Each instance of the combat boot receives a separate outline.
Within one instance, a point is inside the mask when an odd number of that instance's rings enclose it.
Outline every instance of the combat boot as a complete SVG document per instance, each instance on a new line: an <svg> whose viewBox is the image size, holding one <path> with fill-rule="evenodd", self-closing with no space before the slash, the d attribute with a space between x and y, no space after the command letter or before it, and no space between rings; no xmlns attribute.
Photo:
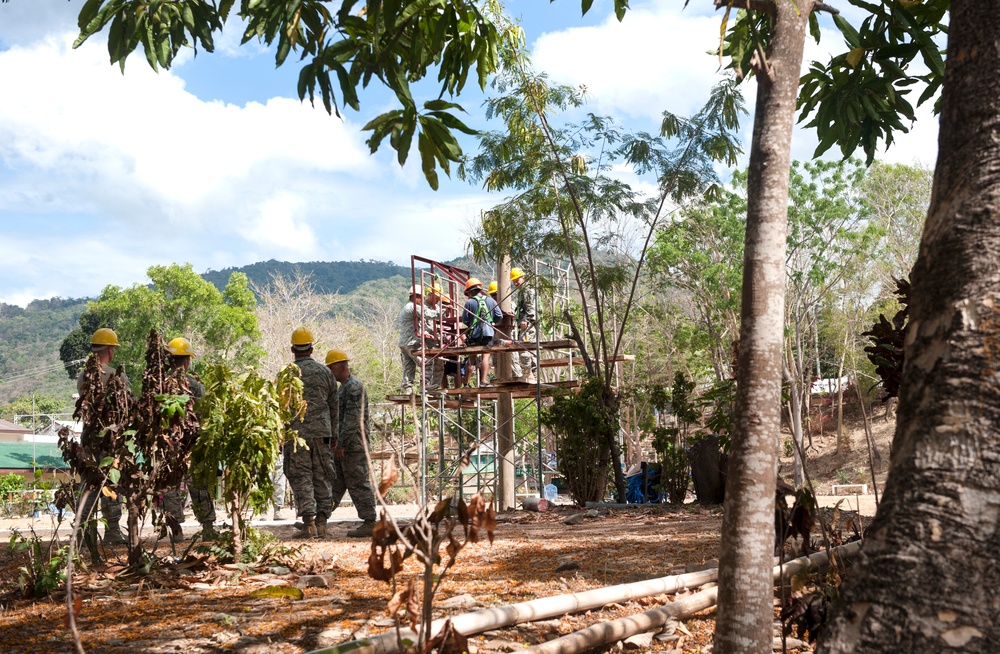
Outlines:
<svg viewBox="0 0 1000 654"><path fill-rule="evenodd" d="M316 537L322 539L327 538L327 516L324 514L317 514L315 521L315 525Z"/></svg>
<svg viewBox="0 0 1000 654"><path fill-rule="evenodd" d="M314 515L303 515L302 518L303 526L302 530L307 538L314 538L317 533L316 526L314 520Z"/></svg>
<svg viewBox="0 0 1000 654"><path fill-rule="evenodd" d="M358 527L347 532L347 537L354 538L367 538L372 536L375 524L375 520L366 520Z"/></svg>
<svg viewBox="0 0 1000 654"><path fill-rule="evenodd" d="M127 540L122 534L118 524L109 524L106 529L102 540L103 544L110 546L127 544Z"/></svg>
<svg viewBox="0 0 1000 654"><path fill-rule="evenodd" d="M205 522L207 523L202 523L201 537L203 541L213 541L217 540L219 536L214 527L214 523L210 522Z"/></svg>

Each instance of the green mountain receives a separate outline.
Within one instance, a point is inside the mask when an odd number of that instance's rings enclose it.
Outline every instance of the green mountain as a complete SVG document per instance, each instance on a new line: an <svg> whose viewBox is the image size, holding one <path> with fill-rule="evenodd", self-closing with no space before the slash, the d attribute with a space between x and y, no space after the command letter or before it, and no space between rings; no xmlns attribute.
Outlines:
<svg viewBox="0 0 1000 654"><path fill-rule="evenodd" d="M62 341L78 324L78 318L86 307L87 299L66 299L58 298L32 301L26 308L0 303L0 404L5 404L15 398L32 393L56 397L69 408L76 385L69 379L59 358L59 347Z"/></svg>
<svg viewBox="0 0 1000 654"><path fill-rule="evenodd" d="M218 271L209 270L201 276L222 291L233 272L243 272L254 286L263 287L270 283L273 276L280 275L291 277L297 272L310 276L317 292L324 294L348 294L367 281L389 278L398 275L409 278L410 268L391 263L372 260L364 261L311 262L297 263L270 260L239 267L226 268Z"/></svg>

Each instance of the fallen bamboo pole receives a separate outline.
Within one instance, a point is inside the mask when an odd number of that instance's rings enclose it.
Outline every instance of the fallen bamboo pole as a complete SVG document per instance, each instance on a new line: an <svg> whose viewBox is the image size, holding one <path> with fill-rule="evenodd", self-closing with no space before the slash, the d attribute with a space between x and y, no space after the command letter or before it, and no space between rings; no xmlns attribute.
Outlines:
<svg viewBox="0 0 1000 654"><path fill-rule="evenodd" d="M466 636L519 623L537 621L576 612L599 608L612 603L618 603L649 596L675 593L683 589L696 587L717 580L717 568L679 575L672 575L654 579L550 597L509 605L484 609L451 617L452 625L457 632ZM349 652L356 654L397 654L399 650L396 631L390 631L382 634L314 651L309 654L338 654ZM417 642L416 633L409 629L401 629L399 634L402 639ZM431 637L437 634L447 620L439 618L431 624Z"/></svg>
<svg viewBox="0 0 1000 654"><path fill-rule="evenodd" d="M674 575L628 584L624 584L575 593L533 600L516 604L490 608L451 617L452 625L457 632L467 636L520 623L537 621L649 596L674 593L687 588L694 588L717 580L717 568L680 575ZM313 651L307 654L399 654L399 641L417 643L416 632L407 628L394 631ZM672 605L685 608L689 611L676 616L688 615L715 605L716 589L712 588L646 613L669 610ZM829 560L826 552L818 552L785 563L783 567L785 578L811 568L825 566ZM832 550L839 556L849 556L861 548L859 541ZM431 624L431 638L440 631L447 619L437 619ZM572 638L575 634L550 641L546 645ZM653 630L656 626L632 632L628 636ZM780 576L780 566L775 566L775 577ZM571 651L567 650L537 650L542 651ZM710 603L700 606L710 598Z"/></svg>
<svg viewBox="0 0 1000 654"><path fill-rule="evenodd" d="M532 654L576 654L610 644L640 634L661 629L669 619L686 617L716 605L718 588L714 587L643 613L593 625L587 628L527 649ZM773 574L776 581L788 578L805 570L825 567L829 561L828 553L824 551L790 561L781 566L774 566ZM839 557L849 556L860 550L861 540L831 550Z"/></svg>

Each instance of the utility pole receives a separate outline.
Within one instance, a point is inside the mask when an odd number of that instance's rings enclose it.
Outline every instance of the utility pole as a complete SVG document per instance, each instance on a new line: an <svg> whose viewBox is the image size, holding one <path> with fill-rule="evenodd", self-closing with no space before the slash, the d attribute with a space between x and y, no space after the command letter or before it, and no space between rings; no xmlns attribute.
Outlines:
<svg viewBox="0 0 1000 654"><path fill-rule="evenodd" d="M515 487L514 439L513 402L512 394L508 391L499 393L497 408L497 451L496 455L497 477L497 511L514 510L516 502ZM498 295L504 318L499 327L500 332L511 338L513 334L514 322L512 314L510 294L510 274L511 264L509 255L503 254L498 263L497 272ZM512 352L498 352L495 357L496 373L496 383L512 382Z"/></svg>

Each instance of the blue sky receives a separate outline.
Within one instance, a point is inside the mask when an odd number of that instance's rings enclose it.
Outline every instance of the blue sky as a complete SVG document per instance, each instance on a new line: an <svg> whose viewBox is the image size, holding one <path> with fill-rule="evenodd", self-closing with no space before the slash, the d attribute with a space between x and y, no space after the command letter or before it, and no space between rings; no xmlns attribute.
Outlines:
<svg viewBox="0 0 1000 654"><path fill-rule="evenodd" d="M346 111L342 121L296 100L294 63L276 71L272 54L254 43L239 47L241 29L234 22L218 41L215 54L183 55L170 71L152 72L141 54L131 57L123 75L109 63L102 34L76 50L71 49L81 0L14 0L0 5L0 239L0 301L22 305L35 298L95 296L105 285L141 283L148 266L190 261L199 272L271 259L295 261L376 259L408 264L410 254L443 260L463 254L467 236L481 211L500 200L465 182L443 179L439 192L430 191L422 177L417 156L400 169L390 149L369 156L361 125L391 105L392 98L379 88L362 95L362 112ZM683 12L681 0L635 1L622 24L613 18L609 0L598 0L587 17L581 17L579 0L510 0L507 11L522 18L536 67L557 81L589 88L587 111L611 115L630 128L656 131L664 108L685 115L700 107L717 78L718 60L705 53L716 44L721 17L706 0L694 0ZM936 123L925 106L912 133L900 138L884 159L933 165L936 151ZM485 96L471 87L460 99L474 127L489 128L480 108ZM843 51L842 40L831 30L819 45L809 43L806 60L823 59ZM807 159L816 143L813 134L797 131L793 156ZM752 108L752 83L744 91Z"/></svg>

